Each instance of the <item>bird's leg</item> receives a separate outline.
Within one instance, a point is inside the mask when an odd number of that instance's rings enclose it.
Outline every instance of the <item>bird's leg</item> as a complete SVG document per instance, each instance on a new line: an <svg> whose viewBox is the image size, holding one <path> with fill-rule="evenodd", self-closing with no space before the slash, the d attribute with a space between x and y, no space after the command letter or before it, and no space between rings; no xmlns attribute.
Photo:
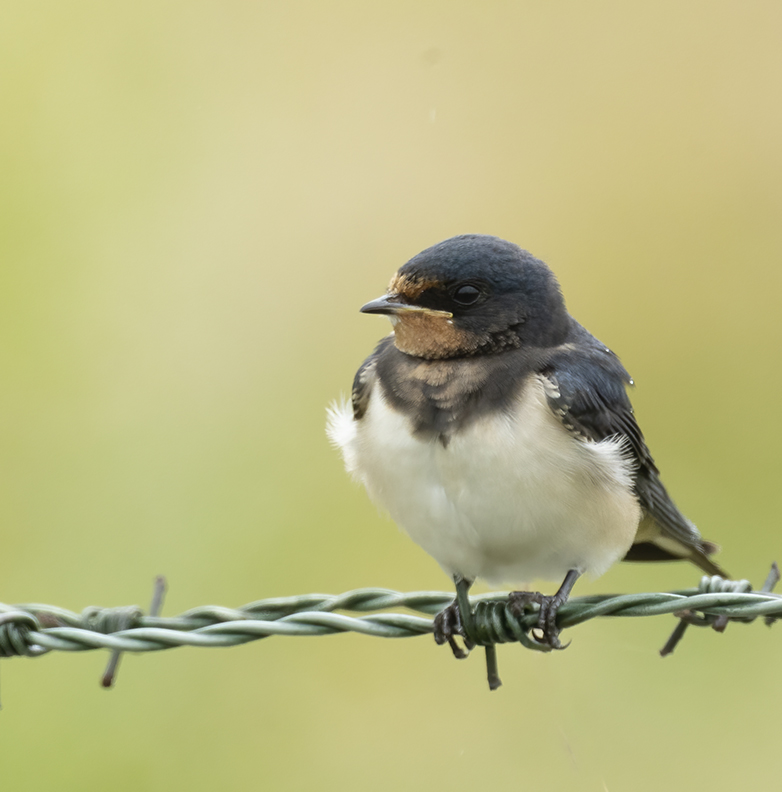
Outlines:
<svg viewBox="0 0 782 792"><path fill-rule="evenodd" d="M563 582L558 590L554 595L546 596L538 592L528 592L518 591L510 593L508 603L512 611L519 617L523 616L527 605L536 602L539 606L539 611L537 628L540 632L540 642L552 649L561 649L565 648L558 639L560 631L556 623L556 619L559 608L567 601L574 585L581 573L574 569L570 569L567 573Z"/></svg>
<svg viewBox="0 0 782 792"><path fill-rule="evenodd" d="M441 645L447 642L456 658L465 659L474 646L473 642L468 638L464 623L472 617L469 611L464 615L459 605L460 594L463 601L469 606L467 595L473 581L454 574L454 580L457 590L457 596L452 603L435 616L434 623L434 637L437 644ZM464 646L463 650L454 639L456 635L461 636Z"/></svg>

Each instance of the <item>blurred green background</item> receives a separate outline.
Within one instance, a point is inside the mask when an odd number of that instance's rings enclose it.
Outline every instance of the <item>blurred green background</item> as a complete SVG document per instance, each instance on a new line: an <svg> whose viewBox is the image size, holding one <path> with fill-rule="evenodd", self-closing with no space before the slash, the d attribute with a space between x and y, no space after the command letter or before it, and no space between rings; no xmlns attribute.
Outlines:
<svg viewBox="0 0 782 792"><path fill-rule="evenodd" d="M572 314L619 354L636 379L635 408L670 490L707 537L723 544L720 560L734 575L761 583L771 560L782 557L780 463L782 184L782 7L772 2L545 3L175 2L42 2L4 3L0 37L0 466L0 600L45 602L71 608L148 602L154 574L168 575L167 615L201 604L237 605L263 597L374 586L443 590L450 582L349 480L323 432L327 402L349 390L354 371L389 325L357 309L382 292L393 270L420 250L455 233L487 232L513 240L549 262L561 280ZM116 690L99 690L102 652L2 662L1 772L7 788L67 790L262 789L424 790L448 788L622 790L773 788L776 779L781 631L733 624L724 635L692 630L673 658L656 655L675 622L659 619L592 622L573 631L571 648L552 657L501 647L502 690L488 694L480 655L460 664L426 638L391 642L355 636L272 640L228 650L182 650L125 658ZM576 593L677 589L698 583L698 570L682 565L618 566L597 582L580 582Z"/></svg>

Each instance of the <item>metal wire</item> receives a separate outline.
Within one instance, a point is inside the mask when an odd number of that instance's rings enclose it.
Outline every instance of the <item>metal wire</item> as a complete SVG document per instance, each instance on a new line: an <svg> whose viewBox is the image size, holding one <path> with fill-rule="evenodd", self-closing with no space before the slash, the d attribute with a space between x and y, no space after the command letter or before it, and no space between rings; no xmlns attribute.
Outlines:
<svg viewBox="0 0 782 792"><path fill-rule="evenodd" d="M118 608L87 608L80 614L54 606L34 603L0 606L0 657L22 656L37 657L52 651L74 652L105 648L117 652L151 652L183 646L218 647L238 645L274 635L315 636L349 632L387 638L413 637L433 632L431 616L453 601L453 595L445 592L401 592L367 587L338 595L316 594L260 600L236 609L214 606L196 608L174 617L144 615L137 606ZM557 621L565 629L597 617L641 617L675 613L693 624L713 626L720 619L750 621L760 616L772 621L782 617L782 596L766 591L751 592L749 582L706 577L699 587L675 592L588 596L572 599L560 608ZM528 645L530 631L536 626L537 614L534 605L520 619L505 608L505 594L489 594L470 598L475 626L475 643L486 646L512 641ZM405 608L427 616L402 613L376 613L390 608ZM364 615L353 616L335 611L346 611Z"/></svg>
<svg viewBox="0 0 782 792"><path fill-rule="evenodd" d="M432 616L451 604L454 595L444 592L400 592L376 588L359 589L339 595L315 594L260 600L236 609L214 606L195 608L175 617L159 616L166 584L162 577L156 579L149 616L137 606L114 608L88 607L80 614L54 606L34 603L0 606L0 657L37 657L53 651L81 652L96 649L110 649L110 659L100 681L104 688L114 685L122 652L158 651L182 646L219 647L239 645L275 635L314 636L351 632L386 638L412 637L434 632ZM597 617L617 616L640 617L675 613L681 619L660 653L671 654L690 625L707 626L723 632L730 621L748 622L763 616L767 625L782 617L782 596L771 593L781 576L775 563L761 590L754 593L748 580L730 581L717 577L703 577L698 588L666 593L585 596L569 600L557 612L557 626L565 629ZM488 684L493 691L502 685L498 672L496 644L517 642L530 649L547 652L553 647L535 638L539 607L533 603L521 614L509 607L507 594L490 594L467 598L467 588L458 589L466 646L485 646ZM377 613L403 607L426 616L403 613ZM467 655L454 645L454 653L461 658ZM344 611L367 615L350 616Z"/></svg>

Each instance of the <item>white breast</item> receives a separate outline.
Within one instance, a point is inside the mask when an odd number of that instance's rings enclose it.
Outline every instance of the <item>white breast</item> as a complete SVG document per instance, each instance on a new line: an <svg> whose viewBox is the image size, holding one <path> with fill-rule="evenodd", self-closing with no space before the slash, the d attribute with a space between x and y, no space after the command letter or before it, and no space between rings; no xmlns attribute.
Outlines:
<svg viewBox="0 0 782 792"><path fill-rule="evenodd" d="M527 582L537 578L560 581L570 568L598 576L627 552L634 538L641 512L632 490L632 466L624 454L621 441L612 439L597 443L577 441L560 423L546 403L543 380L536 376L529 381L512 412L491 414L453 435L446 447L438 439L422 440L412 436L407 418L390 407L376 383L365 416L355 422L347 404L330 411L328 436L342 451L348 470L365 485L372 499L386 509L398 524L449 573L471 578L481 577L495 584Z"/></svg>

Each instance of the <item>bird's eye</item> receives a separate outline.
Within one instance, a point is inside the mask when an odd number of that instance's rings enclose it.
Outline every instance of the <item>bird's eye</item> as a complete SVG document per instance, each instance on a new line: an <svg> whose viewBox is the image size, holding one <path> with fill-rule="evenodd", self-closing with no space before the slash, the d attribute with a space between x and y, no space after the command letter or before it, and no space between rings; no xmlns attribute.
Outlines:
<svg viewBox="0 0 782 792"><path fill-rule="evenodd" d="M468 306L477 302L481 295L481 291L475 285L469 284L464 284L454 289L452 296L454 301L461 305Z"/></svg>

